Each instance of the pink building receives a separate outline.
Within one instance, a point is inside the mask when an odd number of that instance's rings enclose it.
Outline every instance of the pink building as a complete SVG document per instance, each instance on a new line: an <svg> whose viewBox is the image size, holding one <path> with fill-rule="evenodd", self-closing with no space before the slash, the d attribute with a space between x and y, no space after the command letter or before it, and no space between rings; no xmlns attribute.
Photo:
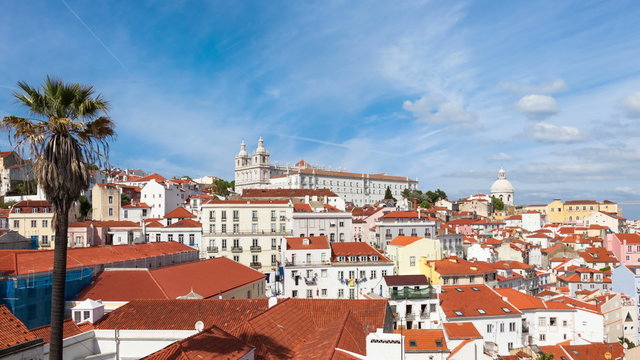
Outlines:
<svg viewBox="0 0 640 360"><path fill-rule="evenodd" d="M142 228L140 224L132 221L83 221L69 225L68 232L68 247L84 247L108 245L119 245L139 243L145 242L142 236Z"/></svg>
<svg viewBox="0 0 640 360"><path fill-rule="evenodd" d="M629 265L640 264L640 234L613 234L608 234L606 238L606 248L614 253L621 264Z"/></svg>

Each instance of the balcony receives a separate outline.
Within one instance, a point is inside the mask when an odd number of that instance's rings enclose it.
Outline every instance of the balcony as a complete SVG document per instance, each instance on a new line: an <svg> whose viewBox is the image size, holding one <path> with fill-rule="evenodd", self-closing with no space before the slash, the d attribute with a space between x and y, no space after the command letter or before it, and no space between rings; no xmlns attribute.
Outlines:
<svg viewBox="0 0 640 360"><path fill-rule="evenodd" d="M385 234L385 239L392 239L392 234Z"/></svg>
<svg viewBox="0 0 640 360"><path fill-rule="evenodd" d="M311 278L305 278L305 281L306 285L317 285L317 276L315 276Z"/></svg>
<svg viewBox="0 0 640 360"><path fill-rule="evenodd" d="M522 334L525 335L523 334L528 334L529 332L529 326L526 324L522 324Z"/></svg>
<svg viewBox="0 0 640 360"><path fill-rule="evenodd" d="M241 253L243 250L244 249L240 246L235 246L231 248L231 252L234 253Z"/></svg>
<svg viewBox="0 0 640 360"><path fill-rule="evenodd" d="M252 217L252 222L258 222L258 218L256 217Z"/></svg>
<svg viewBox="0 0 640 360"><path fill-rule="evenodd" d="M413 237L417 237L418 236L417 233L411 233L412 238Z"/></svg>
<svg viewBox="0 0 640 360"><path fill-rule="evenodd" d="M261 252L261 246L251 246L250 249L251 252Z"/></svg>
<svg viewBox="0 0 640 360"><path fill-rule="evenodd" d="M278 250L278 246L276 246L272 245L271 248L271 250Z"/></svg>
<svg viewBox="0 0 640 360"><path fill-rule="evenodd" d="M286 260L285 263L286 266L308 266L325 265L329 265L330 261L327 260L323 261L301 261L295 260L297 261L292 261Z"/></svg>
<svg viewBox="0 0 640 360"><path fill-rule="evenodd" d="M207 251L210 252L215 253L219 252L219 251L218 247L214 247L216 246L212 247L207 247Z"/></svg>
<svg viewBox="0 0 640 360"><path fill-rule="evenodd" d="M261 262L251 262L250 265L250 267L255 268L261 268L262 266Z"/></svg>
<svg viewBox="0 0 640 360"><path fill-rule="evenodd" d="M272 261L271 264L273 266L278 266L278 262L276 261Z"/></svg>
<svg viewBox="0 0 640 360"><path fill-rule="evenodd" d="M405 315L405 320L408 321L414 321L415 319L415 315L411 312L406 314Z"/></svg>
<svg viewBox="0 0 640 360"><path fill-rule="evenodd" d="M415 290L414 288L404 287L404 288L393 290L395 289L391 289L390 297L395 300L402 299L431 299L436 298L437 295L433 292L431 288L426 288Z"/></svg>
<svg viewBox="0 0 640 360"><path fill-rule="evenodd" d="M239 222L239 217L234 217L233 220L233 222Z"/></svg>

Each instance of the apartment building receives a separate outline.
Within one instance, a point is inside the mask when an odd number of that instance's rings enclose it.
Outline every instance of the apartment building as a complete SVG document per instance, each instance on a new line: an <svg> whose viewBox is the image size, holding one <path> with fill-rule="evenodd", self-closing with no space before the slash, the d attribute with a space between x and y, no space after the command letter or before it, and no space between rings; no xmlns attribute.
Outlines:
<svg viewBox="0 0 640 360"><path fill-rule="evenodd" d="M383 255L369 245L362 242L338 243L330 243L326 236L314 237L289 237L285 238L282 249L282 254L284 273L283 280L283 296L295 298L338 298L361 299L366 298L366 294L374 291L382 284L382 276L393 274L393 263Z"/></svg>
<svg viewBox="0 0 640 360"><path fill-rule="evenodd" d="M384 276L380 288L375 290L375 294L388 299L391 310L394 316L394 329L434 329L439 327L439 302L436 289L432 288L424 275L389 275Z"/></svg>
<svg viewBox="0 0 640 360"><path fill-rule="evenodd" d="M439 219L430 217L418 211L395 211L382 215L375 224L375 241L374 246L385 251L387 246L392 240L398 236L406 236L431 238L436 236L436 231L439 227L441 222Z"/></svg>
<svg viewBox="0 0 640 360"><path fill-rule="evenodd" d="M354 242L352 232L352 217L350 212L342 211L333 206L315 201L307 203L294 204L294 209L292 217L293 234L300 237L327 236L330 242Z"/></svg>
<svg viewBox="0 0 640 360"><path fill-rule="evenodd" d="M12 207L8 215L8 222L9 230L16 231L21 235L31 240L31 248L35 248L49 249L54 247L54 241L55 231L52 221L54 215L50 204L45 200L25 200L19 202ZM73 205L70 211L69 218L70 223L75 221L79 217L77 206Z"/></svg>
<svg viewBox="0 0 640 360"><path fill-rule="evenodd" d="M92 219L99 221L120 221L121 201L121 191L118 185L113 183L103 183L94 185L91 192L92 196Z"/></svg>
<svg viewBox="0 0 640 360"><path fill-rule="evenodd" d="M285 236L292 236L292 224L293 204L286 200L214 200L202 205L202 224L203 228L202 249L206 249L206 258L225 256L252 268L265 272L275 271L278 265L280 253L278 248Z"/></svg>

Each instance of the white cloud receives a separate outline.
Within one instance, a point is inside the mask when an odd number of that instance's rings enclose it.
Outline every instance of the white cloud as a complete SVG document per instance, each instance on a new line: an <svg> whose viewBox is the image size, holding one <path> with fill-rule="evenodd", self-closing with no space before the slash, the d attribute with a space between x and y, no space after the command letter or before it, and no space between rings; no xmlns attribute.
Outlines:
<svg viewBox="0 0 640 360"><path fill-rule="evenodd" d="M546 122L539 122L533 128L532 135L537 141L552 143L558 143L575 142L582 139L582 135L579 129L575 127L554 125Z"/></svg>
<svg viewBox="0 0 640 360"><path fill-rule="evenodd" d="M627 116L631 118L640 118L640 91L638 92L634 92L622 99L622 104L624 109Z"/></svg>
<svg viewBox="0 0 640 360"><path fill-rule="evenodd" d="M498 152L500 153L493 154L487 157L487 160L492 161L506 161L513 160L513 156L503 152Z"/></svg>
<svg viewBox="0 0 640 360"><path fill-rule="evenodd" d="M453 125L456 128L475 128L479 127L476 116L457 103L452 102L442 95L437 94L426 95L415 101L406 100L403 104L403 109L410 112L420 121L425 123Z"/></svg>
<svg viewBox="0 0 640 360"><path fill-rule="evenodd" d="M567 86L564 80L560 79L555 79L548 82L535 85L536 84L525 84L513 82L502 82L498 84L498 86L507 90L514 93L521 94L530 94L534 93L539 94L551 94L566 90Z"/></svg>
<svg viewBox="0 0 640 360"><path fill-rule="evenodd" d="M630 195L640 195L640 192L628 186L622 186L614 188L614 191L625 194Z"/></svg>
<svg viewBox="0 0 640 360"><path fill-rule="evenodd" d="M557 103L553 97L545 95L539 95L533 94L531 95L527 95L523 97L517 102L516 107L517 110L523 113L530 118L535 119L542 119L550 116L558 112L559 110Z"/></svg>

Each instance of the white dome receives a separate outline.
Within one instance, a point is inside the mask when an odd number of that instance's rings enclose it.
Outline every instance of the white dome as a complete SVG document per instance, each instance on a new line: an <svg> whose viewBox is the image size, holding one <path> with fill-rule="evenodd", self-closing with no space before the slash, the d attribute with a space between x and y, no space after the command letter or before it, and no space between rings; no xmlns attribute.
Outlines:
<svg viewBox="0 0 640 360"><path fill-rule="evenodd" d="M504 179L499 179L495 181L491 187L491 192L494 193L512 193L514 192L514 188L512 184L508 180Z"/></svg>
<svg viewBox="0 0 640 360"><path fill-rule="evenodd" d="M506 179L506 172L504 169L500 169L498 173L498 178L493 184L491 187L491 192L494 193L512 193L514 192L514 188L512 184Z"/></svg>

